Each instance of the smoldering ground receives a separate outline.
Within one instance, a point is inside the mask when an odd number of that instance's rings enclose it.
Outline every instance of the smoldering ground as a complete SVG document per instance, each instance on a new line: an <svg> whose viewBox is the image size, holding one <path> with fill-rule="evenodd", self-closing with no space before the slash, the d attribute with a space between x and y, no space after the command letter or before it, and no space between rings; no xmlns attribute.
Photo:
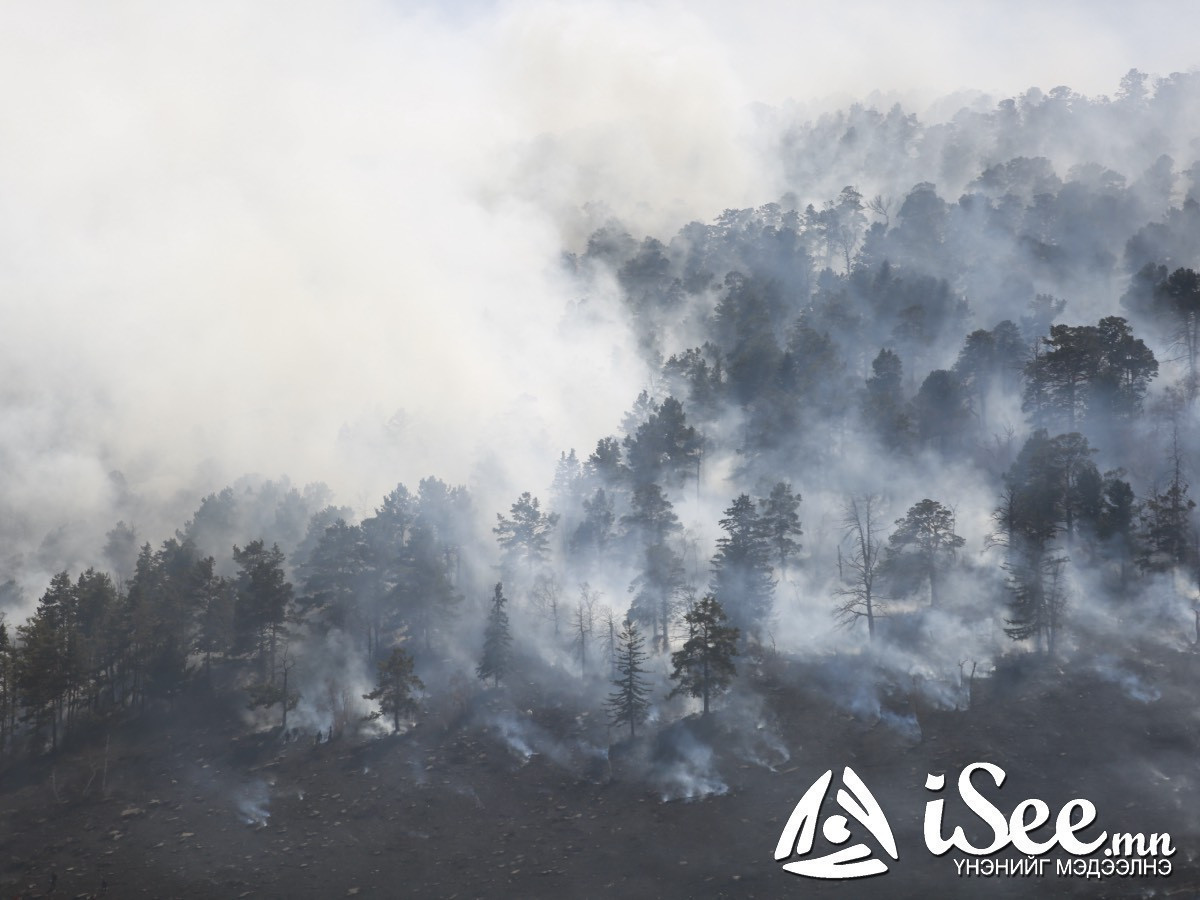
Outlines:
<svg viewBox="0 0 1200 900"><path fill-rule="evenodd" d="M774 839L762 814L782 776L860 758L886 768L894 785L924 764L961 764L982 751L1036 764L1043 787L1071 766L1079 697L1123 713L1104 733L1129 765L1112 796L1134 803L1141 779L1177 779L1168 826L1187 828L1194 721L1172 723L1190 667L1191 582L1144 578L1132 611L1102 543L1080 544L1063 576L1062 664L1031 662L1006 634L1004 551L989 542L1005 477L1030 433L1017 372L986 390L956 444L898 454L870 433L860 399L880 347L895 348L904 367L899 392L913 402L930 372L954 368L965 334L1006 321L1031 348L1054 322L1089 323L1118 310L1140 253L1195 266L1187 202L1195 201L1196 93L1168 42L1113 7L1063 7L1051 13L1086 51L988 59L973 40L987 23L935 5L897 15L877 5L734 17L722 6L509 4L436 10L368 4L87 10L68 4L4 12L11 103L0 107L0 285L9 306L0 440L10 477L1 490L8 569L32 605L53 571L105 565L104 534L120 518L152 545L182 526L232 574L228 546L263 536L288 548L290 577L303 589L307 522L314 513L366 521L386 491L431 473L471 488L472 522L458 547L456 618L406 642L428 691L398 737L333 745L275 741L277 707L257 713L243 759L255 769L218 782L220 815L290 859L300 842L270 829L327 817L322 846L381 848L368 827L383 775L446 817L386 811L413 842L498 808L527 828L550 815L583 844L582 809L610 789L628 809L650 800L656 820L698 826L731 808L765 854ZM614 490L610 555L583 562L571 547L581 497L546 493L560 452L575 447L582 462L599 437L634 438L656 404L687 386L662 363L712 337L727 356L737 341L712 323L760 289L775 319L761 356L782 348L800 316L833 334L826 386L776 445L751 446L784 408L769 401L686 405L706 436L702 464L666 488L681 527L670 536L692 594L674 593L666 645L683 642L678 613L707 589L727 507L743 492L757 502L781 481L801 493L802 548L776 570L773 615L714 721L671 692L668 656L653 657L649 718L641 739L625 742L603 714L612 676L601 624L631 609L643 571L629 491ZM884 585L879 645L867 650L862 627L837 629L833 613L853 548L845 502L877 496L879 548L907 510L926 497L946 503L965 542L935 610L922 591ZM1082 421L1100 472L1121 468L1143 498L1172 476L1165 437L1194 441L1194 416L1167 407L1184 368L1166 335L1129 313L1164 365L1137 424ZM306 732L361 720L374 675L358 641L314 627L296 634L298 705L289 724ZM528 489L563 517L550 549L557 607L535 569L500 560L491 526ZM475 677L487 596L500 578L509 593L520 675L492 690ZM849 184L878 203L840 246L814 224ZM1005 7L1002 28L1035 49L1059 36L1033 22L1045 9ZM871 87L898 86L853 108L826 93ZM228 528L199 512L235 485ZM789 257L777 237L804 217L808 224ZM406 857L414 879L433 890L443 876ZM931 103L930 87L987 89ZM765 275L741 295L726 271ZM636 283L641 252L664 283ZM1115 770L1089 747L1078 753L1095 773ZM676 845L653 829L639 832L640 847ZM895 279L854 277L896 259ZM585 585L597 595L579 643ZM1175 10L1175 36L1189 32L1188 13ZM1029 735L1042 714L1055 728Z"/></svg>

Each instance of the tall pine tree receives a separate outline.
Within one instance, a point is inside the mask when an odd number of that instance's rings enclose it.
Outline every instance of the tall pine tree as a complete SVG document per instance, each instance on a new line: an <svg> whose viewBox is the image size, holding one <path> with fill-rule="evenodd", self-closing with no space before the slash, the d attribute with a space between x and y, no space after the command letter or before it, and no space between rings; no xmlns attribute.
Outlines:
<svg viewBox="0 0 1200 900"><path fill-rule="evenodd" d="M670 696L683 694L702 699L704 715L708 715L712 699L725 691L736 674L734 659L737 653L737 642L740 635L739 629L726 625L727 617L720 603L711 595L706 595L684 618L688 628L689 637L680 650L672 654L673 670L670 677L677 683Z"/></svg>
<svg viewBox="0 0 1200 900"><path fill-rule="evenodd" d="M509 627L509 621L505 606L508 599L504 597L502 583L496 583L484 633L484 643L480 661L476 669L477 677L482 680L492 679L494 686L498 686L501 679L507 675L511 667L512 655L511 649L512 639Z"/></svg>
<svg viewBox="0 0 1200 900"><path fill-rule="evenodd" d="M717 540L717 552L712 561L711 593L726 611L732 623L745 635L756 640L761 639L772 611L774 581L770 564L771 548L767 529L750 497L742 493L725 512L725 518L718 521L725 534Z"/></svg>
<svg viewBox="0 0 1200 900"><path fill-rule="evenodd" d="M644 677L645 671L643 664L648 657L643 649L644 639L633 621L626 619L617 639L615 655L615 668L618 676L612 682L616 690L607 698L610 724L615 727L629 726L631 739L636 737L636 727L645 721L649 706L649 687Z"/></svg>

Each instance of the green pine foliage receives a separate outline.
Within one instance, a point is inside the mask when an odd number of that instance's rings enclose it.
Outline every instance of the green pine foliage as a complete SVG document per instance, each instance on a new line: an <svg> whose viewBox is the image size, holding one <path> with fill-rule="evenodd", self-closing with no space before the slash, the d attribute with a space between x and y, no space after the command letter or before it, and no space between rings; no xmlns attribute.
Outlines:
<svg viewBox="0 0 1200 900"><path fill-rule="evenodd" d="M401 717L414 715L418 706L413 692L424 690L424 684L414 673L414 660L402 647L395 647L387 657L379 662L376 687L370 692L363 695L363 699L377 702L380 708L367 716L368 720L386 716L391 719L394 734L400 731Z"/></svg>
<svg viewBox="0 0 1200 900"><path fill-rule="evenodd" d="M606 702L610 725L619 728L628 725L631 739L636 737L636 727L644 722L648 714L650 689L645 677L646 670L643 665L649 656L643 649L645 640L634 621L626 619L618 635L615 650L615 668L617 676L612 683L615 689L609 696Z"/></svg>
<svg viewBox="0 0 1200 900"><path fill-rule="evenodd" d="M484 633L484 643L480 660L476 668L476 675L481 680L492 680L494 686L498 687L501 680L509 673L512 663L512 638L509 625L509 619L505 607L508 601L504 595L502 583L496 583Z"/></svg>
<svg viewBox="0 0 1200 900"><path fill-rule="evenodd" d="M703 715L709 715L711 702L727 690L737 673L735 661L740 630L726 624L727 617L721 605L713 595L706 595L684 618L688 631L688 637L681 649L671 655L673 670L670 677L676 684L669 696L685 695L701 699Z"/></svg>

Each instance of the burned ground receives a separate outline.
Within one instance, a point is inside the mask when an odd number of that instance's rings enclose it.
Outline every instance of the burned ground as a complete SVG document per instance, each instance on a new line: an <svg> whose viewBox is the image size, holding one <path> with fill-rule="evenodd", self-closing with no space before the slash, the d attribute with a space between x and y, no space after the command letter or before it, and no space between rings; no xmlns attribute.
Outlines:
<svg viewBox="0 0 1200 900"><path fill-rule="evenodd" d="M13 764L4 773L0 806L6 838L0 875L5 896L90 896L105 884L113 897L775 897L792 895L917 897L948 890L987 896L1173 896L1200 891L1197 746L1200 730L1193 697L1200 661L1193 653L1148 649L1122 679L1086 663L1023 665L977 681L970 709L935 709L899 685L880 694L875 712L856 711L833 701L824 686L830 668L847 660L770 660L714 716L651 725L636 739L613 742L602 715L531 687L481 693L441 717L429 716L405 734L370 739L345 735L316 744L311 733L284 743L278 730L246 736L236 713L185 700L154 729L134 721L85 735L53 757ZM1096 803L1100 825L1111 831L1170 832L1176 850L1171 877L1089 880L1046 875L1041 878L972 878L960 883L951 853L939 858L925 850L921 833L926 773L947 773L951 786L964 766L977 761L995 762L1009 774L1003 790L986 792L1006 814L1024 798L1041 797L1054 811L1078 796ZM896 835L900 858L881 881L819 883L783 872L771 855L794 804L817 776L850 765L876 795ZM980 821L949 801L945 830L960 822L977 844Z"/></svg>

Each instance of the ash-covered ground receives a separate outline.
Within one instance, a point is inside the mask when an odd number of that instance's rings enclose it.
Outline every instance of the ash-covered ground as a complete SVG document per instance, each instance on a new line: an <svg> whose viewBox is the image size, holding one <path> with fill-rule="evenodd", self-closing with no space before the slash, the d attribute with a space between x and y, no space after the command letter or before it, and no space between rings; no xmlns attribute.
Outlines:
<svg viewBox="0 0 1200 900"><path fill-rule="evenodd" d="M247 736L236 712L184 698L156 727L127 723L84 735L53 757L11 764L2 774L3 897L260 897L696 897L1193 896L1200 891L1199 722L1194 699L1200 660L1193 652L1147 649L1139 663L1112 667L1102 658L1002 667L990 678L976 678L960 708L931 708L898 683L851 709L829 685L876 677L865 658L766 659L708 719L695 716L648 728L632 742L610 731L601 713L520 683L476 694L427 715L407 733L382 737L301 734L286 742L278 729ZM1054 814L1070 799L1086 798L1098 807L1098 825L1084 831L1169 832L1175 850L1171 877L1089 879L1057 876L1052 861L1043 877L959 877L956 850L937 858L924 847L925 775L946 772L950 797L961 768L975 762L994 762L1009 775L1002 789L983 791L1006 815L1025 798L1042 798ZM862 881L818 881L789 874L772 857L782 829L800 796L826 771L851 766L879 801L895 834L899 860L888 859L872 836L857 832L891 871ZM946 831L960 823L977 846L988 840L981 821L954 799L946 806ZM834 812L832 790L822 814Z"/></svg>

